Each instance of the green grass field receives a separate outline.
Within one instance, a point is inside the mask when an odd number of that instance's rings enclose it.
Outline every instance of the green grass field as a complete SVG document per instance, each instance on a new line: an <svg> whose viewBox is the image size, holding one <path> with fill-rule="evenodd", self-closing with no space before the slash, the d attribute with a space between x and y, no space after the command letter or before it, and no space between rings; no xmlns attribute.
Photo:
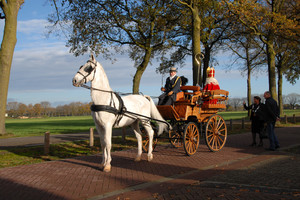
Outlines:
<svg viewBox="0 0 300 200"><path fill-rule="evenodd" d="M0 138L7 137L17 137L38 136L42 135L49 130L51 134L63 134L72 133L87 132L91 127L95 127L93 120L91 116L75 116L71 117L52 117L48 118L26 119L6 119L6 128L9 135L7 136L1 136ZM247 111L237 111L233 112L219 112L219 114L226 120L234 119L233 120L245 118L247 117ZM292 117L294 113L296 116L300 116L300 110L285 110L285 114Z"/></svg>
<svg viewBox="0 0 300 200"><path fill-rule="evenodd" d="M87 132L90 127L94 127L94 123L91 116L74 116L72 117L53 117L49 118L27 119L6 119L6 126L7 132L11 135L15 137L19 137L34 136L42 135L49 130L51 134L65 134L70 133Z"/></svg>
<svg viewBox="0 0 300 200"><path fill-rule="evenodd" d="M47 161L51 161L68 158L91 155L99 154L101 151L100 145L100 141L96 139L94 147L90 147L88 141L79 141L57 144L51 144L50 149L50 153L47 155L44 154L44 146L22 147L12 147L3 149L2 150L0 146L0 168L11 167L15 166L32 164ZM112 151L117 151L129 149L137 147L137 143L135 138L130 137L126 137L125 141L122 140L121 136L117 136L112 138Z"/></svg>

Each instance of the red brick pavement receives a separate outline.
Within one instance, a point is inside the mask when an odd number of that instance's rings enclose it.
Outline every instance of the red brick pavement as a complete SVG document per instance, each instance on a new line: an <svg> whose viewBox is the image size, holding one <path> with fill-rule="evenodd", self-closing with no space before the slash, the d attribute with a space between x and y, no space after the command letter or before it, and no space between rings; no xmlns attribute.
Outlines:
<svg viewBox="0 0 300 200"><path fill-rule="evenodd" d="M112 169L111 173L105 173L99 170L98 167L101 159L100 155L82 157L9 168L0 169L0 199L59 199L143 199L147 198L151 199L176 199L177 195L179 199L198 199L200 191L204 194L203 199L209 199L210 197L222 197L224 188L208 188L205 191L199 190L199 192L187 194L186 190L196 184L206 180L214 176L223 174L228 171L242 168L265 160L280 159L284 154L280 152L267 152L262 148L256 148L248 147L251 136L249 133L229 136L226 145L220 152L212 153L208 149L204 144L201 144L199 150L195 155L190 157L186 156L183 149L175 149L168 146L159 146L155 149L153 162L147 162L144 153L142 162L133 162L136 155L136 150L124 151L116 152L112 153ZM300 127L295 127L291 128L279 128L275 130L277 134L282 148L289 147L293 145L299 145L300 141ZM162 195L173 189L179 194L173 196ZM265 148L268 147L267 140L265 140ZM218 195L212 191L219 191Z"/></svg>

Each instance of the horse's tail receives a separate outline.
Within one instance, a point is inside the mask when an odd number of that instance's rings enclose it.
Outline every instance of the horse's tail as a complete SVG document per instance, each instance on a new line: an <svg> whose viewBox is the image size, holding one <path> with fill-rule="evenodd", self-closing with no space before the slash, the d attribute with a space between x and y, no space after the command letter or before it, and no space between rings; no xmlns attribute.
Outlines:
<svg viewBox="0 0 300 200"><path fill-rule="evenodd" d="M170 128L171 129L172 129L171 125L163 119L163 118L157 108L151 97L147 96L146 96L149 101L150 101L151 117L152 118L160 121L157 121L158 127L158 136L162 134L164 131L168 132Z"/></svg>

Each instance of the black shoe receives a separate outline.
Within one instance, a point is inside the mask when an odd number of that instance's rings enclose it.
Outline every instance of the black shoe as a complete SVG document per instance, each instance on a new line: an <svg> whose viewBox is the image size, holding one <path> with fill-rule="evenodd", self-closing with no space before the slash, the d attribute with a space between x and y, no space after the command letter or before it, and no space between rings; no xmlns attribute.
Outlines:
<svg viewBox="0 0 300 200"><path fill-rule="evenodd" d="M258 148L259 147L263 146L263 142L261 142L258 144Z"/></svg>
<svg viewBox="0 0 300 200"><path fill-rule="evenodd" d="M269 148L265 150L271 151L275 151L276 150L272 148Z"/></svg>
<svg viewBox="0 0 300 200"><path fill-rule="evenodd" d="M280 147L278 144L276 147L275 145L275 149L279 149Z"/></svg>

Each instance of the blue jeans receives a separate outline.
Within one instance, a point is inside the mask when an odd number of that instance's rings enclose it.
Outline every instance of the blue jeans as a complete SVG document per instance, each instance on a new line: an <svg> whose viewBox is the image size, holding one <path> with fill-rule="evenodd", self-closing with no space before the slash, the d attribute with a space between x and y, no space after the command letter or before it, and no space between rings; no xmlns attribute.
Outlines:
<svg viewBox="0 0 300 200"><path fill-rule="evenodd" d="M267 125L267 130L269 138L270 144L270 149L276 149L274 148L279 147L279 143L276 135L275 134L274 130L275 126L275 122L268 122Z"/></svg>

